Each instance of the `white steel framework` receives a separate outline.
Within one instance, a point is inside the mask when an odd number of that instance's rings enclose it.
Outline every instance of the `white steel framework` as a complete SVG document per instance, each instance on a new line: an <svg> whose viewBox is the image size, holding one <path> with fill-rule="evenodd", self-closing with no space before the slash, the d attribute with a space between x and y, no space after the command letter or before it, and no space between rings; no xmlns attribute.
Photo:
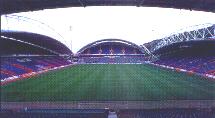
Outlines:
<svg viewBox="0 0 215 118"><path fill-rule="evenodd" d="M151 48L150 49L151 53L152 52L170 44L180 42L194 40L205 40L207 39L215 36L215 24L201 24L203 25L199 25L186 28L175 33L173 33L169 36L165 37L164 38L153 41L150 43L149 44Z"/></svg>

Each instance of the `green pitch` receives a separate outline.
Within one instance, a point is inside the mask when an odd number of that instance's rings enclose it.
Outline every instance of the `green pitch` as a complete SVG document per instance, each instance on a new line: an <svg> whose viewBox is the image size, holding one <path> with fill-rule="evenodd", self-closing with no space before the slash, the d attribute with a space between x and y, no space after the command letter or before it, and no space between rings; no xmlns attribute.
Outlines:
<svg viewBox="0 0 215 118"><path fill-rule="evenodd" d="M38 76L8 84L1 87L1 101L89 101L97 101L136 100L203 100L215 100L215 82L196 76L189 76L189 75L168 70L162 69L157 68L150 65L135 65L137 64L129 65L124 64L118 65L99 65L77 65L59 70L52 71Z"/></svg>

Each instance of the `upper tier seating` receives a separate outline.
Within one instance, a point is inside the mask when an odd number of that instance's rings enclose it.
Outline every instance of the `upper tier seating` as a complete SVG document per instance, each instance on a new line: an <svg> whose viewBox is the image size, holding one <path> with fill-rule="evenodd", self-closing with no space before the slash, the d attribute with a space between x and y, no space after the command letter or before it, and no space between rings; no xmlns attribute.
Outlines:
<svg viewBox="0 0 215 118"><path fill-rule="evenodd" d="M137 49L131 47L119 45L111 45L113 46L105 45L101 45L103 46L98 47L100 46L90 48L84 51L83 54L117 54L115 55L120 54L124 54L122 53L127 54L142 54L142 52L141 52Z"/></svg>

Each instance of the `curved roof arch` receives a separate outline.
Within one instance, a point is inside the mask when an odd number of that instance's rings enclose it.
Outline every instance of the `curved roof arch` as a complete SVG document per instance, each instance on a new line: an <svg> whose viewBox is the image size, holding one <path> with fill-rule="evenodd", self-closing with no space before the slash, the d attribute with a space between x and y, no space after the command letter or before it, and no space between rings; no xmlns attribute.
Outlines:
<svg viewBox="0 0 215 118"><path fill-rule="evenodd" d="M134 43L124 40L120 39L101 39L103 40L98 40L91 43L85 46L78 51L77 54L81 54L83 52L87 49L91 48L92 47L98 46L99 44L108 43L112 43L110 42L115 43L119 43L124 44L130 46L139 50L140 52L145 53L145 51L139 46Z"/></svg>
<svg viewBox="0 0 215 118"><path fill-rule="evenodd" d="M19 42L34 46L48 51L53 52L56 54L72 54L72 52L69 48L59 41L50 37L39 34L27 32L13 31L2 31L1 33L1 37L4 38L6 38L10 40L15 40Z"/></svg>
<svg viewBox="0 0 215 118"><path fill-rule="evenodd" d="M6 14L22 12L39 10L48 9L60 8L73 7L78 7L97 6L135 6L140 7L144 6L151 7L156 7L173 8L182 9L195 10L204 11L215 12L215 1L213 0L44 0L1 0L0 6L1 10L1 14Z"/></svg>
<svg viewBox="0 0 215 118"><path fill-rule="evenodd" d="M67 45L63 36L59 33L56 30L46 23L43 22L32 18L20 15L11 14L9 15L3 15L1 16L2 22L1 20L2 24L1 31L6 32L23 32L35 34L38 34L49 37L53 39L57 40L65 45ZM14 24L18 24L19 25L14 25Z"/></svg>

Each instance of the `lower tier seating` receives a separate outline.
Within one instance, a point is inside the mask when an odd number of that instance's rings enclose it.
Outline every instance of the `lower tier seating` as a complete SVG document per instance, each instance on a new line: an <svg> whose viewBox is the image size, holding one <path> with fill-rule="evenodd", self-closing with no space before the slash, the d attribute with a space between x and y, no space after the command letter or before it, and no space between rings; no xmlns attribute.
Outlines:
<svg viewBox="0 0 215 118"><path fill-rule="evenodd" d="M37 72L43 70L49 69L51 68L58 67L70 64L72 63L62 57L50 56L47 57L41 56L37 57L1 57L1 71L0 69L1 75L1 80L5 79L6 78L14 76L18 76L24 74L33 72Z"/></svg>
<svg viewBox="0 0 215 118"><path fill-rule="evenodd" d="M119 118L214 118L215 116L215 111L211 109L157 109L153 110L121 110L119 113Z"/></svg>
<svg viewBox="0 0 215 118"><path fill-rule="evenodd" d="M34 110L19 111L13 112L15 111L7 110L1 110L0 114L2 117L3 118L15 118L13 117L20 118L108 118L108 111L104 109L32 109Z"/></svg>
<svg viewBox="0 0 215 118"><path fill-rule="evenodd" d="M83 57L79 58L79 61L77 62L82 63L141 63L145 62L145 57L143 56L111 56L113 57L109 56L111 57Z"/></svg>
<svg viewBox="0 0 215 118"><path fill-rule="evenodd" d="M168 58L164 58L154 62L156 64L162 65L169 66L176 68L184 69L190 71L195 72L201 74L206 74L215 75L215 56L204 56L200 57L180 57Z"/></svg>

